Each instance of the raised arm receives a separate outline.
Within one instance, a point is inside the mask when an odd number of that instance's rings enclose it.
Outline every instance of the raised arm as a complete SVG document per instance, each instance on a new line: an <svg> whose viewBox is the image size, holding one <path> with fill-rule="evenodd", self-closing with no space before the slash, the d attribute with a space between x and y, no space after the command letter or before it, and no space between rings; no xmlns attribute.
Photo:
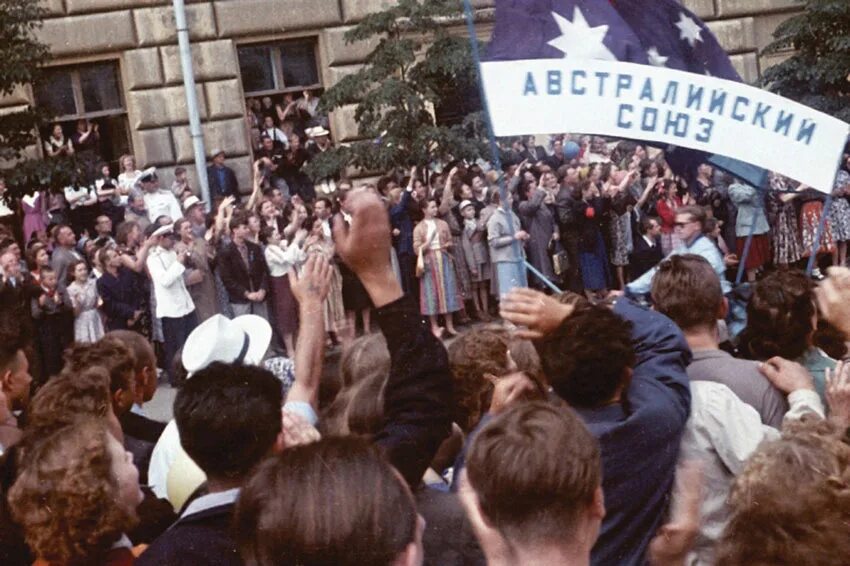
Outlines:
<svg viewBox="0 0 850 566"><path fill-rule="evenodd" d="M297 275L294 269L289 272L290 286L299 306L299 326L298 339L294 357L295 373L295 381L287 396L286 402L301 402L310 404L314 411L318 412L318 394L323 364L325 344L324 335L324 303L329 291L332 271L327 259L323 256L314 253L306 260L301 276Z"/></svg>
<svg viewBox="0 0 850 566"><path fill-rule="evenodd" d="M348 229L340 217L335 220L334 233L339 255L361 280L376 308L376 318L386 339L391 358L390 374L385 390L384 423L375 441L411 486L417 486L441 443L450 434L452 386L447 354L444 347L430 332L413 299L404 296L401 287L391 269L389 227L387 216L379 199L371 193L358 190L351 194L347 202L352 215L352 225Z"/></svg>

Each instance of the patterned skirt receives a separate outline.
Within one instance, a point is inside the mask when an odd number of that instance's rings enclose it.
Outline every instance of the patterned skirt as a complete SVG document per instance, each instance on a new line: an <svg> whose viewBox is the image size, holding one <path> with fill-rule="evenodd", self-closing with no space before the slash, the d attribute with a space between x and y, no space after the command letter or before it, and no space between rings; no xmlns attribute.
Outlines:
<svg viewBox="0 0 850 566"><path fill-rule="evenodd" d="M803 249L803 257L809 258L814 245L821 217L823 213L823 203L818 201L811 201L804 204L801 209L800 216L800 230ZM832 228L828 220L825 225L825 229L820 243L820 247L817 253L831 253L834 247L832 232Z"/></svg>
<svg viewBox="0 0 850 566"><path fill-rule="evenodd" d="M773 262L777 265L786 265L794 263L803 257L803 251L799 235L795 211L793 203L789 203L790 206L787 205L778 210L775 223L772 227L773 253Z"/></svg>
<svg viewBox="0 0 850 566"><path fill-rule="evenodd" d="M452 236L453 246L449 252L452 256L453 262L456 267L456 280L457 292L460 296L461 301L471 298L471 275L463 257L462 244L462 236Z"/></svg>
<svg viewBox="0 0 850 566"><path fill-rule="evenodd" d="M611 243L610 258L611 263L615 266L627 266L629 263L629 255L631 251L630 230L630 214L626 213L622 215L611 214L609 226Z"/></svg>
<svg viewBox="0 0 850 566"><path fill-rule="evenodd" d="M455 264L450 254L439 250L428 252L424 255L424 262L425 270L420 281L420 307L422 315L432 315L452 313L461 310L462 304L458 291Z"/></svg>
<svg viewBox="0 0 850 566"><path fill-rule="evenodd" d="M840 196L834 198L830 208L829 221L832 227L833 233L833 237L836 242L842 242L850 240L850 203L844 198Z"/></svg>

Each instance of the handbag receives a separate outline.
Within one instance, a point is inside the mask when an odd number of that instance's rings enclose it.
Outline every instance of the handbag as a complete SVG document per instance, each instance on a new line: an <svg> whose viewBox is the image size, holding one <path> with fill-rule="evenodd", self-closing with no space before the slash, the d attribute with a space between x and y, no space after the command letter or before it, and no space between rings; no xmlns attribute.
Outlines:
<svg viewBox="0 0 850 566"><path fill-rule="evenodd" d="M415 269L415 276L420 279L424 273L425 269L424 262L424 257L423 252L421 247L417 255L417 259Z"/></svg>
<svg viewBox="0 0 850 566"><path fill-rule="evenodd" d="M552 245L552 264L555 274L560 276L566 273L569 269L570 264L569 261L569 257L561 243L562 242L555 240Z"/></svg>

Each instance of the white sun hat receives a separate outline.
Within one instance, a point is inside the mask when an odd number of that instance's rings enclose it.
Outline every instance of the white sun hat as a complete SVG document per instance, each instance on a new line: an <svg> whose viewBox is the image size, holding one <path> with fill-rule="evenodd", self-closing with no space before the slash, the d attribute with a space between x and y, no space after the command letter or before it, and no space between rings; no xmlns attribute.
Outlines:
<svg viewBox="0 0 850 566"><path fill-rule="evenodd" d="M190 375L206 367L214 362L233 363L240 363L248 365L259 365L263 360L272 337L272 328L264 318L256 315L244 315L229 319L222 315L218 314L211 317L194 329L185 342L182 354L182 362L186 370Z"/></svg>

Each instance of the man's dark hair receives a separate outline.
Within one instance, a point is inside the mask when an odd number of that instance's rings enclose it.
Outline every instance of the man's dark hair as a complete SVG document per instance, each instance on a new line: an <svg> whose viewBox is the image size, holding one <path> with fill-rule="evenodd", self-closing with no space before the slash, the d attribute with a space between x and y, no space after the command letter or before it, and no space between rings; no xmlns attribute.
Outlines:
<svg viewBox="0 0 850 566"><path fill-rule="evenodd" d="M650 216L643 215L641 219L639 226L639 231L641 235L646 235L652 227L653 223L660 224L657 218Z"/></svg>
<svg viewBox="0 0 850 566"><path fill-rule="evenodd" d="M631 323L623 319L604 306L594 305L579 309L573 314L552 334L538 346L544 372L555 392L574 407L593 408L608 403L623 384L626 369L635 364L635 354L631 336Z"/></svg>
<svg viewBox="0 0 850 566"><path fill-rule="evenodd" d="M660 263L657 271L652 280L651 295L657 310L671 319L683 330L705 327L714 328L724 299L719 277L706 259L694 254L671 255Z"/></svg>
<svg viewBox="0 0 850 566"><path fill-rule="evenodd" d="M209 477L219 479L238 479L244 477L268 454L281 430L282 424L281 408L282 404L281 382L266 370L258 367L216 362L193 375L178 392L174 405L174 414L183 447L187 453Z"/></svg>
<svg viewBox="0 0 850 566"><path fill-rule="evenodd" d="M4 305L0 307L0 373L3 373L11 364L17 360L18 352L25 348L30 337L17 317L22 314L15 309Z"/></svg>
<svg viewBox="0 0 850 566"><path fill-rule="evenodd" d="M244 225L248 225L249 214L240 211L234 214L229 223L230 230L233 230L238 227Z"/></svg>
<svg viewBox="0 0 850 566"><path fill-rule="evenodd" d="M320 202L324 203L328 210L332 210L332 203L330 199L326 197L321 197L316 199L314 206Z"/></svg>
<svg viewBox="0 0 850 566"><path fill-rule="evenodd" d="M488 423L476 436L471 445L467 459L468 479L477 496L482 511L488 521L511 541L522 540L525 544L544 545L562 541L573 534L583 510L592 505L595 493L601 484L601 464L598 443L572 409L537 401L517 405Z"/></svg>

